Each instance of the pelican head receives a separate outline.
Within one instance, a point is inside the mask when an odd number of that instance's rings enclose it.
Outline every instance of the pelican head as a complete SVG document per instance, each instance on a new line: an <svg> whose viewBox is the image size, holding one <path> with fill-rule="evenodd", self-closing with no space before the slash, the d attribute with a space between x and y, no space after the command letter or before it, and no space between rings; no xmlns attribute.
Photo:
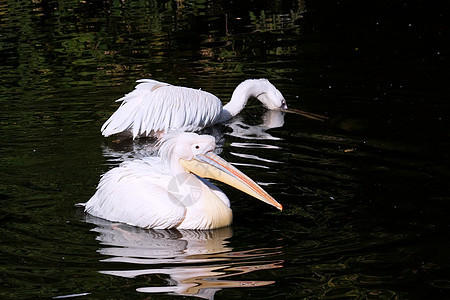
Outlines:
<svg viewBox="0 0 450 300"><path fill-rule="evenodd" d="M286 101L280 91L271 83L266 79L258 79L258 88L259 92L256 96L257 99L262 102L263 105L268 109L272 110L276 110L287 109Z"/></svg>
<svg viewBox="0 0 450 300"><path fill-rule="evenodd" d="M289 113L297 114L309 118L321 121L328 119L326 116L324 116L296 109L292 109L288 108L286 101L280 91L272 84L266 79L259 79L258 82L256 91L258 91L256 97L267 109L272 110L277 110Z"/></svg>
<svg viewBox="0 0 450 300"><path fill-rule="evenodd" d="M163 160L166 160L175 174L184 173L192 173L200 177L217 180L232 186L270 205L274 206L282 211L282 205L273 198L256 183L242 172L220 157L213 153L215 146L215 141L214 137L207 135L199 135L195 133L185 132L170 132L161 138L159 153Z"/></svg>

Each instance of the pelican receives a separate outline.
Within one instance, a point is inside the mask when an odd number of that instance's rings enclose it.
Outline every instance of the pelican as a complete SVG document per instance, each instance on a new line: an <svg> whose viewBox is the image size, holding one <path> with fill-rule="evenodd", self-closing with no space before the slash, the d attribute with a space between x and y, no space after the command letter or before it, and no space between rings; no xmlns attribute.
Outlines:
<svg viewBox="0 0 450 300"><path fill-rule="evenodd" d="M212 136L186 132L171 132L162 137L160 141L159 156L123 162L120 166L112 169L103 175L95 193L85 205L85 212L94 216L111 221L120 222L143 228L166 229L174 228L181 229L213 229L227 226L232 223L232 212L230 208L230 201L222 191L204 178L216 179L232 186L248 194L281 210L282 206L256 183L232 165L213 153L215 146L215 140Z"/></svg>
<svg viewBox="0 0 450 300"><path fill-rule="evenodd" d="M266 79L252 79L246 80L239 84L234 91L229 102L223 107L219 98L208 92L185 87L175 86L170 84L149 79L143 79L136 81L139 83L132 92L117 100L121 105L103 125L100 130L105 137L121 133L131 133L133 138L140 137L160 136L170 129L183 129L187 131L198 131L206 127L225 122L242 111L248 100L253 97L259 100L268 110L280 110L297 113L312 118L322 120L323 116L292 109L288 109L286 101L280 91Z"/></svg>

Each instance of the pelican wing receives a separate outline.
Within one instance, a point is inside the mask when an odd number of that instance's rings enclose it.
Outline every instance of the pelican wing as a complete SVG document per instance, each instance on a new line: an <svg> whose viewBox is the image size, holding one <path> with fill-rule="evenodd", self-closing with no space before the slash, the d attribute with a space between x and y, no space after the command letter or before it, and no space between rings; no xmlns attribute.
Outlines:
<svg viewBox="0 0 450 300"><path fill-rule="evenodd" d="M186 210L167 190L167 186L172 178L158 158L147 158L143 160L128 161L113 169L104 174L101 179L96 192L89 201L85 204L85 211L90 214L97 217L119 222L125 223L143 228L165 229L175 227L182 222L185 216Z"/></svg>
<svg viewBox="0 0 450 300"><path fill-rule="evenodd" d="M118 100L123 102L115 113L104 123L101 129L103 135L107 136L123 132L131 132L134 139L138 136L150 136L162 132L166 132L170 129L182 129L188 131L198 131L217 122L219 116L222 110L222 103L216 96L204 91L184 87L174 86L169 84L148 79L138 80L139 83L134 90Z"/></svg>

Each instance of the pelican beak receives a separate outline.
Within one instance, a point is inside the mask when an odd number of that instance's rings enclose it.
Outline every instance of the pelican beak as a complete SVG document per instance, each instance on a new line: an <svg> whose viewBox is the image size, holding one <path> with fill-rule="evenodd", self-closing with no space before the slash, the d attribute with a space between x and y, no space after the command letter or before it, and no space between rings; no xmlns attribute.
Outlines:
<svg viewBox="0 0 450 300"><path fill-rule="evenodd" d="M193 159L188 161L189 160L179 159L182 166L189 171L203 178L208 178L217 180L232 186L260 200L281 210L283 206L279 203L265 191L260 186L247 176L229 163L212 152L208 152L204 154L195 155Z"/></svg>
<svg viewBox="0 0 450 300"><path fill-rule="evenodd" d="M298 114L308 118L320 121L324 121L328 119L328 117L322 115L311 113L304 111L295 109L287 108L281 108L281 110L282 112Z"/></svg>

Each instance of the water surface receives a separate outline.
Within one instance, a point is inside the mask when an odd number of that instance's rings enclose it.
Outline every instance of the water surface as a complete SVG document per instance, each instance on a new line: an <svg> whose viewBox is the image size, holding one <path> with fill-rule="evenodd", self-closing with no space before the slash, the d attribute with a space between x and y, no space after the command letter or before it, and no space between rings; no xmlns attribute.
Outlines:
<svg viewBox="0 0 450 300"><path fill-rule="evenodd" d="M237 4L226 1L102 1L66 1L0 2L0 103L1 107L0 188L0 299L51 298L148 298L176 299L181 296L223 299L334 298L394 298L400 299L447 298L449 294L449 164L448 11L442 1L412 3L400 1L255 1ZM268 78L283 94L291 107L329 116L329 121L321 122L294 115L266 111L255 101L228 124L211 129L218 141L220 154L258 182L286 208L282 213L234 189L220 184L231 200L234 216L233 227L211 231L143 230L86 216L74 204L87 201L94 192L100 175L124 160L154 153L145 141L115 143L113 138L103 138L98 129L118 106L114 101L133 89L136 79L147 78L208 90L227 102L235 86L246 78Z"/></svg>

